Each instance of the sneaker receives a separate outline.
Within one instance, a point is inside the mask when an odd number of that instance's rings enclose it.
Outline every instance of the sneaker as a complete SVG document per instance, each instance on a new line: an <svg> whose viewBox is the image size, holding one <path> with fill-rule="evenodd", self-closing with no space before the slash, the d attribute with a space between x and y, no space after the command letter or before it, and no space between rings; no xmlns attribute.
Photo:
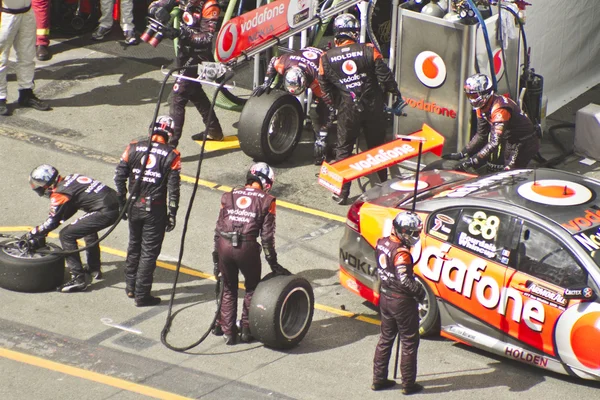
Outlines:
<svg viewBox="0 0 600 400"><path fill-rule="evenodd" d="M409 395L420 392L421 391L424 389L423 386L417 383L415 383L412 385L407 387L403 387L402 392L403 395Z"/></svg>
<svg viewBox="0 0 600 400"><path fill-rule="evenodd" d="M95 270L90 269L89 272L89 273L93 279L98 280L99 280L103 279L103 275L101 269Z"/></svg>
<svg viewBox="0 0 600 400"><path fill-rule="evenodd" d="M392 387L396 385L396 383L394 380L386 379L383 381L378 381L376 382L374 381L371 386L371 390L376 391L384 390Z"/></svg>
<svg viewBox="0 0 600 400"><path fill-rule="evenodd" d="M161 298L148 295L148 296L141 298L135 300L135 304L138 308L139 307L155 306L161 303Z"/></svg>
<svg viewBox="0 0 600 400"><path fill-rule="evenodd" d="M20 106L33 108L40 111L45 111L50 110L50 106L46 103L38 98L33 92L32 89L20 89L19 92L19 97L18 102Z"/></svg>
<svg viewBox="0 0 600 400"><path fill-rule="evenodd" d="M242 327L241 333L240 336L240 341L244 343L251 343L254 339L255 338L251 335L250 328L248 327Z"/></svg>
<svg viewBox="0 0 600 400"><path fill-rule="evenodd" d="M128 45L136 45L138 44L138 40L133 30L126 30L125 32L124 30L125 43Z"/></svg>
<svg viewBox="0 0 600 400"><path fill-rule="evenodd" d="M223 141L224 137L222 132L220 131L207 131L209 132L205 131L192 135L191 138L196 141L203 141L205 136L207 140L218 141Z"/></svg>
<svg viewBox="0 0 600 400"><path fill-rule="evenodd" d="M10 114L8 109L6 99L0 99L0 115L4 115L5 116Z"/></svg>
<svg viewBox="0 0 600 400"><path fill-rule="evenodd" d="M71 280L61 286L57 287L57 291L65 293L83 291L89 286L86 281L85 276L72 276Z"/></svg>
<svg viewBox="0 0 600 400"><path fill-rule="evenodd" d="M98 41L104 39L104 38L111 30L111 28L101 27L103 26L98 26L98 27L92 34L91 39L94 40Z"/></svg>
<svg viewBox="0 0 600 400"><path fill-rule="evenodd" d="M221 326L219 325L215 325L211 331L213 335L218 336L223 336L223 334L224 334Z"/></svg>
<svg viewBox="0 0 600 400"><path fill-rule="evenodd" d="M40 61L45 61L50 60L51 56L51 54L47 45L39 45L37 46L36 47L36 58Z"/></svg>

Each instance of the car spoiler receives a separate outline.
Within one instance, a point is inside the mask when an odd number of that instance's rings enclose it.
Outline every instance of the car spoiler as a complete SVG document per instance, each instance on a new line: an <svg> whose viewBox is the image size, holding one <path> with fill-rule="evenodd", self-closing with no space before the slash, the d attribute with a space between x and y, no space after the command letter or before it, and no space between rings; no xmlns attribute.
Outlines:
<svg viewBox="0 0 600 400"><path fill-rule="evenodd" d="M398 139L331 164L323 161L318 178L318 183L336 194L340 194L343 185L356 179L373 173L419 155L419 150L423 153L432 152L440 157L445 139L442 135L426 124L423 124L422 129L407 136L397 135Z"/></svg>

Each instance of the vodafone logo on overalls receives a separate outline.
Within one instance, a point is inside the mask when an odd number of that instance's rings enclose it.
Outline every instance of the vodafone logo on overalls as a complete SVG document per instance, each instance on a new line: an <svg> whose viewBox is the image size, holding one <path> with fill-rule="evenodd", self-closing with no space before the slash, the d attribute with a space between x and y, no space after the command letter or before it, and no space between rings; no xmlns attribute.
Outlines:
<svg viewBox="0 0 600 400"><path fill-rule="evenodd" d="M149 156L148 162L146 162L146 168L148 169L152 169L156 164L156 160L157 162L155 155L151 154ZM142 157L141 163L143 164L145 159L145 157L146 156Z"/></svg>
<svg viewBox="0 0 600 400"><path fill-rule="evenodd" d="M447 70L443 60L437 53L430 51L423 51L416 57L414 65L415 72L421 83L430 88L437 88L443 84L447 75Z"/></svg>
<svg viewBox="0 0 600 400"><path fill-rule="evenodd" d="M76 179L78 183L83 184L90 184L92 181L92 179L88 177L84 176L80 176Z"/></svg>
<svg viewBox="0 0 600 400"><path fill-rule="evenodd" d="M342 68L343 72L347 75L351 75L355 74L357 70L357 66L355 62L352 60L348 60L343 63Z"/></svg>
<svg viewBox="0 0 600 400"><path fill-rule="evenodd" d="M227 60L232 54L237 44L239 35L238 30L238 25L231 23L224 27L218 37L217 46L217 54L219 59L223 60Z"/></svg>

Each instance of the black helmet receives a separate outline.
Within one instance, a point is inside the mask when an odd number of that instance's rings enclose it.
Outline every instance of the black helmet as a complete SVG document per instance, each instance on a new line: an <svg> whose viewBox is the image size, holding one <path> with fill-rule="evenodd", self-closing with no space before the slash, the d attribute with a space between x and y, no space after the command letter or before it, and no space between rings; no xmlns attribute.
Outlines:
<svg viewBox="0 0 600 400"><path fill-rule="evenodd" d="M52 166L47 164L44 164L37 167L30 173L29 180L32 189L40 196L44 196L49 197L50 193L48 189L57 183L57 178L59 177L59 173L57 169Z"/></svg>
<svg viewBox="0 0 600 400"><path fill-rule="evenodd" d="M493 84L490 78L484 74L478 73L467 78L464 85L464 91L469 101L475 110L486 106L489 100L492 96L494 92L493 89Z"/></svg>
<svg viewBox="0 0 600 400"><path fill-rule="evenodd" d="M286 70L284 77L284 88L291 94L297 96L301 95L306 90L307 86L307 80L305 72L301 68L297 66L292 66Z"/></svg>
<svg viewBox="0 0 600 400"><path fill-rule="evenodd" d="M269 192L272 187L275 179L273 169L267 164L263 162L259 162L251 166L247 174L246 182L256 182L260 183L263 191Z"/></svg>
<svg viewBox="0 0 600 400"><path fill-rule="evenodd" d="M412 246L418 242L422 229L422 222L420 218L416 213L409 211L399 213L394 219L393 224L394 232L399 239L405 242L406 245Z"/></svg>
<svg viewBox="0 0 600 400"><path fill-rule="evenodd" d="M353 15L348 13L344 13L337 16L334 21L333 31L335 40L349 39L354 41L358 41L360 32L360 23L357 18Z"/></svg>
<svg viewBox="0 0 600 400"><path fill-rule="evenodd" d="M165 140L169 140L169 137L173 136L174 130L174 121L172 117L163 115L158 117L155 122L153 132L155 134L159 134L163 136Z"/></svg>

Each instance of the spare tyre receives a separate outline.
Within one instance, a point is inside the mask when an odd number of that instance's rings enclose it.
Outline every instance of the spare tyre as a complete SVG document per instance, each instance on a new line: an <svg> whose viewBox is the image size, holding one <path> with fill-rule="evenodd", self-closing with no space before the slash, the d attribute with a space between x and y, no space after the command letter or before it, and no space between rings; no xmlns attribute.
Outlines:
<svg viewBox="0 0 600 400"><path fill-rule="evenodd" d="M0 243L0 287L13 291L33 293L51 291L64 283L65 269L64 257L51 254L35 252L22 252L16 244L20 241L15 239ZM48 244L42 248L46 251L61 251L60 247L53 244Z"/></svg>
<svg viewBox="0 0 600 400"><path fill-rule="evenodd" d="M294 347L304 338L310 327L314 311L314 295L312 287L306 279L295 275L281 276L273 276L269 274L258 285L252 298L249 313L249 320L251 335L266 346L277 349L288 349Z"/></svg>
<svg viewBox="0 0 600 400"><path fill-rule="evenodd" d="M302 106L296 97L286 92L278 90L273 90L268 94L264 94L258 97L251 97L245 104L240 116L238 127L238 136L240 147L245 154L257 161L261 161L273 164L279 163L289 158L299 141L302 133L304 118Z"/></svg>

